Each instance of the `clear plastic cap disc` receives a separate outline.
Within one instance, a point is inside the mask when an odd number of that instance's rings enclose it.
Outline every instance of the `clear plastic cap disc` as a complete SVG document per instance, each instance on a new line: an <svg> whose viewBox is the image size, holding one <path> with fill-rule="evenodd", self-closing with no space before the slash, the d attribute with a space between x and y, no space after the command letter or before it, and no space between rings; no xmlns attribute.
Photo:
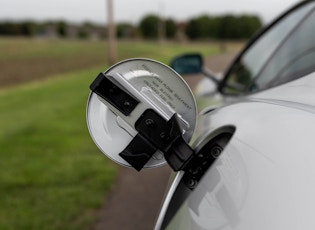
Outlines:
<svg viewBox="0 0 315 230"><path fill-rule="evenodd" d="M189 142L194 132L196 122L197 112L195 100L190 89L182 77L169 67L159 62L148 59L130 59L121 62L113 66L103 73L106 75L110 75L114 76L118 74L131 85L140 93L158 108L161 108L161 111L166 113L177 113L185 125L183 135L184 139ZM118 155L125 149L138 132L129 125L120 117L112 111L102 101L97 94L91 92L89 96L87 107L87 122L90 133L95 143L102 152L115 162L124 166L131 167L129 163ZM145 168L156 167L162 165L166 162L162 152L157 151L144 167Z"/></svg>

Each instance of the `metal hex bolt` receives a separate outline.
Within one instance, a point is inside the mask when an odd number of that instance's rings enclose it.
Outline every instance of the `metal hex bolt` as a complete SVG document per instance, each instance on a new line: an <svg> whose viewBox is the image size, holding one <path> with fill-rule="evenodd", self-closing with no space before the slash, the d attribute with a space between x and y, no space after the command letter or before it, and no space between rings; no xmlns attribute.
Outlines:
<svg viewBox="0 0 315 230"><path fill-rule="evenodd" d="M161 139L165 139L167 135L165 134L167 133L164 132L160 133L160 137Z"/></svg>
<svg viewBox="0 0 315 230"><path fill-rule="evenodd" d="M116 93L116 86L112 86L109 90L110 93L112 94Z"/></svg>
<svg viewBox="0 0 315 230"><path fill-rule="evenodd" d="M187 182L187 186L191 189L195 188L197 184L197 181L193 179L189 179Z"/></svg>
<svg viewBox="0 0 315 230"><path fill-rule="evenodd" d="M132 107L132 102L128 101L125 101L124 104L124 106L128 107Z"/></svg>
<svg viewBox="0 0 315 230"><path fill-rule="evenodd" d="M153 125L155 124L154 120L150 119L147 119L145 122L145 124L149 127L155 126Z"/></svg>
<svg viewBox="0 0 315 230"><path fill-rule="evenodd" d="M221 153L223 149L219 146L214 146L211 150L211 155L215 158L219 157L219 156Z"/></svg>

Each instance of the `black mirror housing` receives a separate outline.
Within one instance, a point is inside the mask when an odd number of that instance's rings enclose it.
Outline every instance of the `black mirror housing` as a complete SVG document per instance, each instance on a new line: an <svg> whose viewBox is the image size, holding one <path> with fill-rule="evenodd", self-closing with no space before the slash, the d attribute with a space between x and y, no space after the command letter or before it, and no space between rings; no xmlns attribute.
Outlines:
<svg viewBox="0 0 315 230"><path fill-rule="evenodd" d="M184 54L176 57L171 61L170 66L172 68L177 72L180 74L195 74L202 73L203 71L203 58L200 54L196 53L192 53L194 54Z"/></svg>

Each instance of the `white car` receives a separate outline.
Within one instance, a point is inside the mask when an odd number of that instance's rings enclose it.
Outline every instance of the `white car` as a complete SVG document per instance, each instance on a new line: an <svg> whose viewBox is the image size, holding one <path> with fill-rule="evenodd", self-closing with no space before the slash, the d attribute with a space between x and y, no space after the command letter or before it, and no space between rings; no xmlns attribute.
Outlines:
<svg viewBox="0 0 315 230"><path fill-rule="evenodd" d="M179 172L170 188L157 222L156 229L218 229L225 230L236 229L249 230L284 229L288 230L307 229L315 229L315 169L314 165L315 159L314 141L315 133L315 1L303 1L280 17L255 37L240 54L225 74L223 81L218 83L217 91L225 102L228 97L230 104L201 114L197 139L192 146L204 155L208 154L214 162L197 172ZM179 69L184 61L194 66L197 62L190 62L190 58L202 60L198 55L185 55L174 60L173 67ZM198 63L197 73L202 71L202 62Z"/></svg>
<svg viewBox="0 0 315 230"><path fill-rule="evenodd" d="M197 115L195 102L190 90L178 74L168 67L160 63L145 59L126 60L101 73L91 85L91 92L87 109L87 121L92 138L100 149L117 163L140 170L147 167L156 167L167 162L176 173L161 210L155 229L174 229L267 230L311 230L315 229L315 145L315 1L303 1L282 15L253 38L226 72L222 81L213 80L218 85L216 92L222 99L220 106L208 108L198 115L198 124L194 122ZM180 73L192 73L201 72L203 68L201 55L190 54L176 58L172 66Z"/></svg>
<svg viewBox="0 0 315 230"><path fill-rule="evenodd" d="M306 1L292 8L260 31L250 40L244 49L235 59L233 64L223 73L218 74L204 67L204 61L201 55L197 53L180 55L171 61L170 66L180 74L192 74L201 73L208 77L197 86L198 89L197 94L201 96L213 95L215 93L219 93L225 98L232 98L244 96L270 88L298 78L307 74L313 71L314 47L315 46L313 28L315 23L311 14L309 15L312 9L313 1Z"/></svg>

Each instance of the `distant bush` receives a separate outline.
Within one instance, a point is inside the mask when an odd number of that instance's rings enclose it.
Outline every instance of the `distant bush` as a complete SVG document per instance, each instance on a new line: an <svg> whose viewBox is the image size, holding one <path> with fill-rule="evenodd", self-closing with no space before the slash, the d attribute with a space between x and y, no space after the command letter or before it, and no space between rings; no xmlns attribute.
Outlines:
<svg viewBox="0 0 315 230"><path fill-rule="evenodd" d="M147 15L140 21L139 28L140 31L142 36L145 38L152 39L157 39L159 34L160 18L156 15Z"/></svg>
<svg viewBox="0 0 315 230"><path fill-rule="evenodd" d="M116 25L117 37L120 38L132 38L136 37L137 33L136 28L135 26L129 23L120 23Z"/></svg>
<svg viewBox="0 0 315 230"><path fill-rule="evenodd" d="M184 34L189 38L193 40L218 39L228 39L232 40L247 39L253 35L256 31L262 27L262 21L257 15L234 15L230 14L218 16L204 15L190 19L186 22L179 23L171 18L163 19L156 15L150 14L143 17L137 26L129 23L119 23L116 25L117 37L127 39L138 37L140 36L146 39L156 39L162 36L172 40L179 33ZM6 22L0 22L0 35L21 36L35 36L58 37L86 38L95 37L103 38L106 34L106 30L105 26L93 24L89 22L82 23L81 25L73 25L65 21L45 22L35 22L31 21L17 22L4 21Z"/></svg>
<svg viewBox="0 0 315 230"><path fill-rule="evenodd" d="M169 18L164 21L165 33L166 38L174 38L176 34L177 30L177 25L176 23L173 19Z"/></svg>
<svg viewBox="0 0 315 230"><path fill-rule="evenodd" d="M0 26L0 34L4 35L15 34L19 32L19 28L17 32L15 27L16 27L13 23L7 22L3 22L5 23L1 23Z"/></svg>
<svg viewBox="0 0 315 230"><path fill-rule="evenodd" d="M65 21L61 21L57 23L57 32L60 37L66 37L67 35L67 23Z"/></svg>
<svg viewBox="0 0 315 230"><path fill-rule="evenodd" d="M214 17L205 15L196 18L190 19L187 24L185 32L187 36L191 39L204 39L208 38L213 39L247 39L251 36L258 30L263 26L261 20L258 16L252 15L243 15L239 16L231 15L226 15Z"/></svg>

